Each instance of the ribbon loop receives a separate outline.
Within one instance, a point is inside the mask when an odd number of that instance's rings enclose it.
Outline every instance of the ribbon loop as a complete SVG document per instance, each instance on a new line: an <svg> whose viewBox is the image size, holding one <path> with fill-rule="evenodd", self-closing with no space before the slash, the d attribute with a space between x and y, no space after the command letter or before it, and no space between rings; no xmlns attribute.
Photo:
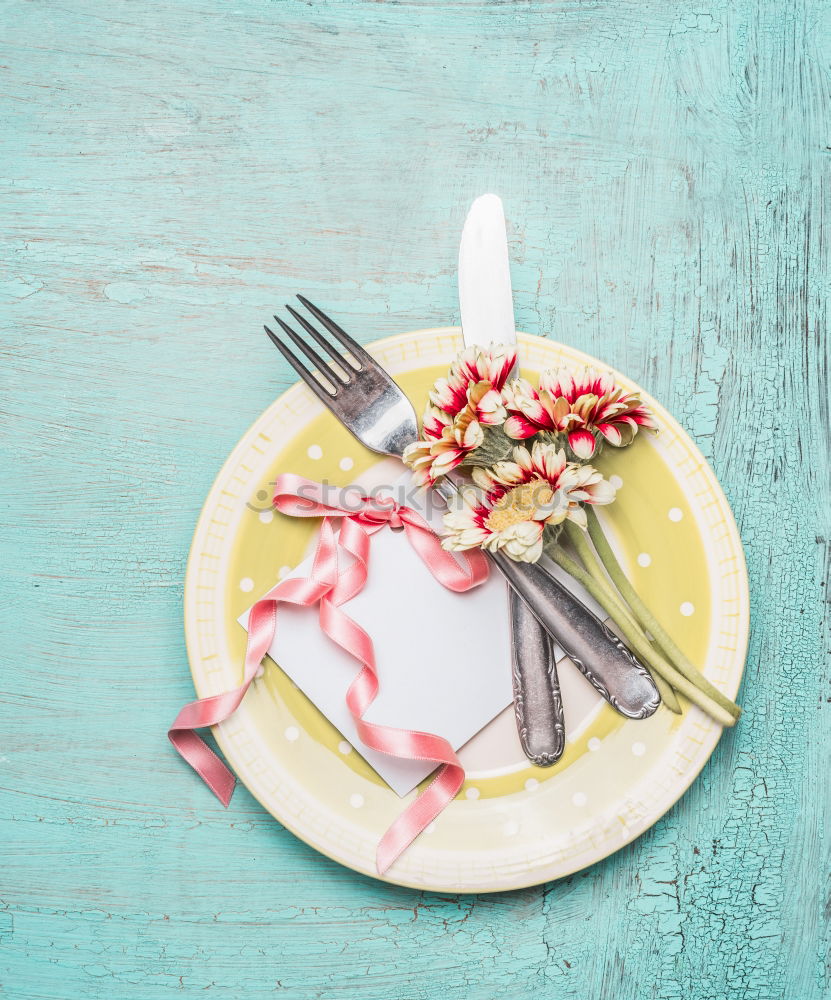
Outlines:
<svg viewBox="0 0 831 1000"><path fill-rule="evenodd" d="M341 607L362 590L367 578L370 537L384 526L404 531L409 543L440 584L454 592L463 592L483 583L488 575L487 561L480 551L465 553L463 564L442 548L438 536L420 514L389 496L373 497L352 493L342 505L327 502L324 485L293 474L283 474L275 480L274 508L290 516L323 518L310 577L284 579L254 604L250 612L242 684L231 691L193 701L181 710L167 733L172 744L227 808L235 785L234 775L195 731L227 720L239 706L252 682L262 671L262 661L274 639L279 603L310 607L318 604L320 629L358 662L361 668L348 689L345 699L362 742L370 748L405 759L432 760L439 766L432 783L400 814L380 840L376 854L377 871L382 875L456 795L464 780L464 771L450 743L436 734L398 729L368 722L363 717L379 690L372 639ZM332 521L341 518L340 532L336 535ZM341 555L349 557L343 566Z"/></svg>

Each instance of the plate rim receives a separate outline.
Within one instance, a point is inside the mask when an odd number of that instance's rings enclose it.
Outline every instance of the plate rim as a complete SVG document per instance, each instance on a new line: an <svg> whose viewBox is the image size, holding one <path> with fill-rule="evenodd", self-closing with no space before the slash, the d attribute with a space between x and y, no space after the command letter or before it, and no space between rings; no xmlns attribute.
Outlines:
<svg viewBox="0 0 831 1000"><path fill-rule="evenodd" d="M292 821L276 814L259 793L251 775L245 776L245 768L238 759L233 745L220 725L211 727L211 731L226 761L236 776L267 814L313 850L360 875L385 883L419 891L481 894L519 890L567 877L603 861L640 837L673 808L695 782L717 747L725 730L718 726L708 732L708 750L684 776L657 813L650 814L645 824L640 823L616 845L600 851L589 862L581 863L578 859L573 867L555 874L544 874L538 869L529 878L472 886L456 883L435 883L409 880L392 872L383 876L335 854L297 829ZM742 540L731 506L711 465L687 431L667 409L649 393L641 389L642 398L650 405L668 416L674 425L673 429L702 460L724 513L726 527L735 544L739 582L738 586L739 622L736 653L740 663L732 696L740 689L745 674L749 639L749 582ZM188 595L196 574L196 544L206 512L228 471L235 467L237 456L254 430L271 411L284 404L287 398L304 390L304 384L298 381L293 383L256 416L241 435L220 467L206 494L195 524L185 570L183 601L183 619L187 656L192 679L198 693L199 681L195 664L199 657L193 624L190 620ZM428 327L396 333L362 345L369 351L394 345L396 341L409 341L430 335L454 337L461 334L461 326ZM640 385L613 366L568 344L543 336L518 331L517 337L541 342L580 357L587 364L607 369L625 382Z"/></svg>

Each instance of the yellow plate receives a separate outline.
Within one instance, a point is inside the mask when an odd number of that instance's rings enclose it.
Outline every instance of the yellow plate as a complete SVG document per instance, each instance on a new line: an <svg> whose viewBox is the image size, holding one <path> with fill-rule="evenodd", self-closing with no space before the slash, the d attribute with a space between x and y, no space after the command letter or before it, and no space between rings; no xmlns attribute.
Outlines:
<svg viewBox="0 0 831 1000"><path fill-rule="evenodd" d="M694 707L678 718L662 708L649 721L626 721L594 696L582 678L570 676L566 663L563 677L567 706L574 718L565 755L553 769L533 768L518 752L509 709L462 752L468 780L457 798L388 872L386 881L440 891L497 891L541 883L582 869L625 845L651 826L688 788L713 751L722 729ZM245 434L224 465L207 498L194 534L185 583L185 621L188 652L196 690L203 698L239 684L246 636L235 619L306 553L315 525L270 512L270 482L282 471L346 485L375 466L379 458L359 445L300 383L276 400ZM671 415L644 393L660 424L659 436L641 435L625 453L606 448L599 465L622 482L607 522L637 587L659 619L717 687L733 698L738 690L746 653L749 611L746 571L739 535L729 506L705 459ZM376 842L407 800L400 800L274 664L270 662L234 717L214 732L235 773L273 816L314 848L345 865L373 877ZM369 349L404 388L420 412L432 381L445 372L462 342L457 327L405 333L373 344ZM575 350L541 338L519 335L523 373L532 378L545 368L600 363ZM618 374L621 384L637 387Z"/></svg>

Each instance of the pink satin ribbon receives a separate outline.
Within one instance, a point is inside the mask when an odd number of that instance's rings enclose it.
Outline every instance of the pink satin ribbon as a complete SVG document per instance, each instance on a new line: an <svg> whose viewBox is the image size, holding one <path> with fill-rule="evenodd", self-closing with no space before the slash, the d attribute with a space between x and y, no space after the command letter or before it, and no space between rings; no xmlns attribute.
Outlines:
<svg viewBox="0 0 831 1000"><path fill-rule="evenodd" d="M170 741L227 808L235 786L234 775L194 730L226 721L237 709L261 667L261 661L274 640L279 603L307 606L319 605L320 628L362 666L346 693L346 701L361 740L368 747L404 759L428 760L440 765L432 782L395 820L378 843L376 858L377 871L382 875L457 794L464 780L464 771L450 744L438 735L369 723L362 718L379 691L372 639L340 607L361 591L367 579L370 536L385 526L405 532L408 541L439 583L453 592L464 592L484 582L488 574L487 562L479 550L466 554L466 568L441 547L440 540L426 521L415 511L391 499L353 495L357 510L325 504L322 485L290 473L277 478L273 503L276 509L291 516L323 518L310 577L282 580L251 608L242 684L231 691L192 702L181 710L168 732ZM339 535L335 533L332 518L342 518ZM341 552L352 557L341 567Z"/></svg>

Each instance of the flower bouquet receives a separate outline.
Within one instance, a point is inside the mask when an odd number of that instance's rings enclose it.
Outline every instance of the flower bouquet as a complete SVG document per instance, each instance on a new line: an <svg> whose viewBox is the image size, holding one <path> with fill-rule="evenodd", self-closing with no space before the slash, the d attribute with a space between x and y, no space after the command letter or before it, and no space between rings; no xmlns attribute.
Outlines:
<svg viewBox="0 0 831 1000"><path fill-rule="evenodd" d="M668 710L679 714L684 697L725 726L734 726L742 710L704 677L646 606L624 572L593 508L613 504L617 488L590 463L604 447L627 448L641 431L656 432L655 420L636 392L628 392L609 374L592 370L543 372L536 387L524 378L511 378L517 360L513 349L494 344L488 349L471 346L458 355L447 377L435 381L422 422L422 437L405 451L404 458L420 484L433 487L453 471L464 476L444 518L444 548L459 551L478 549L499 551L519 562L537 562L545 555L581 584L603 608L625 641L650 672Z"/></svg>

